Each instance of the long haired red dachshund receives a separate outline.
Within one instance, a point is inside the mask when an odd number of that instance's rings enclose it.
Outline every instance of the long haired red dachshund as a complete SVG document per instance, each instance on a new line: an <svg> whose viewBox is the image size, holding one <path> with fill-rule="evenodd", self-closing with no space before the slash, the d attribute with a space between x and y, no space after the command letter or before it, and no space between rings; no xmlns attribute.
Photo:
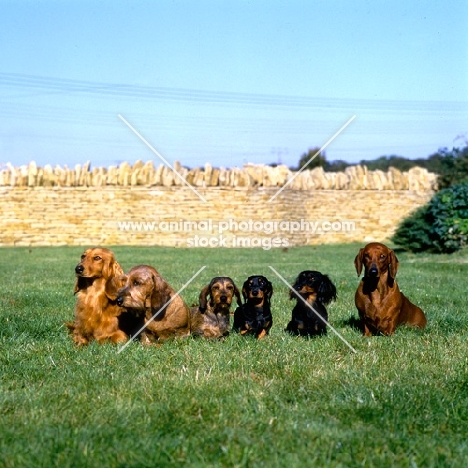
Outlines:
<svg viewBox="0 0 468 468"><path fill-rule="evenodd" d="M79 264L75 266L76 281L74 292L78 298L75 309L75 321L66 323L76 345L87 345L90 341L95 340L101 343L108 341L116 343L125 341L129 338L120 325L120 321L125 312L117 303L113 291L119 287L119 278L123 273L122 269L116 260L112 251L105 248L90 248L83 253Z"/></svg>

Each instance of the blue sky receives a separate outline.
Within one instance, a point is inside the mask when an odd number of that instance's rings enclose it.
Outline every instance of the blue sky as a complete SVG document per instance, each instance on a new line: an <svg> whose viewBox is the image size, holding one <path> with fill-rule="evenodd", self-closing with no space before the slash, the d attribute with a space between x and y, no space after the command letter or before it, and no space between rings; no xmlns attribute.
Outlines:
<svg viewBox="0 0 468 468"><path fill-rule="evenodd" d="M158 158L117 116L122 115L170 162L177 160L189 167L202 166L205 162L224 167L241 166L246 163L283 163L293 167L307 149L324 145L354 114L356 118L326 149L327 159L353 162L395 154L410 158L427 157L441 147L463 146L468 137L468 1L277 1L97 1L0 1L0 165L35 163L72 166L89 160L96 167Z"/></svg>

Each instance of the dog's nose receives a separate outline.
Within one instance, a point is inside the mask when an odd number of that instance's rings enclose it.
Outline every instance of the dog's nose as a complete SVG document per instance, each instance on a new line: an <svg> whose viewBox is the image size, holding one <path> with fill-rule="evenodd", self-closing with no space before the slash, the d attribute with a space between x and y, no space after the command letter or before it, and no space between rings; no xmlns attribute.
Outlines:
<svg viewBox="0 0 468 468"><path fill-rule="evenodd" d="M227 300L227 296L225 295L221 295L220 298L221 302L226 302Z"/></svg>
<svg viewBox="0 0 468 468"><path fill-rule="evenodd" d="M124 301L123 297L122 296L118 296L116 301L119 306L122 306Z"/></svg>
<svg viewBox="0 0 468 468"><path fill-rule="evenodd" d="M257 296L259 293L260 292L256 289L254 289L253 291L252 289L252 294L253 296Z"/></svg>
<svg viewBox="0 0 468 468"><path fill-rule="evenodd" d="M78 274L82 274L84 270L84 269L83 265L79 264L75 267L75 272Z"/></svg>
<svg viewBox="0 0 468 468"><path fill-rule="evenodd" d="M378 270L376 266L377 265L371 265L371 267L368 272L369 274L369 276L374 277L378 276Z"/></svg>

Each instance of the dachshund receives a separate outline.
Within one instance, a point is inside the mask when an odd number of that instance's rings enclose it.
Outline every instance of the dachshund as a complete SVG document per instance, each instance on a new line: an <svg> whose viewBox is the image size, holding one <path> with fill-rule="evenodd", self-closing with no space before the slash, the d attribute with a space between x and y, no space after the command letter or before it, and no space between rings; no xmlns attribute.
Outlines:
<svg viewBox="0 0 468 468"><path fill-rule="evenodd" d="M82 254L80 263L75 268L76 280L74 292L77 296L77 300L75 308L75 321L65 323L75 343L80 346L86 345L94 339L100 343L107 341L117 343L126 341L128 337L127 333L122 329L121 321L126 312L117 303L112 293L115 288L119 287L120 281L119 277L124 273L116 260L113 252L105 248L89 248Z"/></svg>
<svg viewBox="0 0 468 468"><path fill-rule="evenodd" d="M139 330L144 327L139 338L142 343L147 344L155 342L162 342L175 337L185 337L190 335L190 316L189 309L183 300L159 273L152 266L140 265L132 268L123 278L124 285L117 291L117 304L126 309L129 314L136 318L141 326Z"/></svg>
<svg viewBox="0 0 468 468"><path fill-rule="evenodd" d="M251 276L243 283L242 293L245 303L235 309L234 316L234 321L233 328L238 331L243 335L249 334L254 335L259 339L265 337L269 332L273 323L273 319L270 306L270 302L273 292L272 284L265 276Z"/></svg>
<svg viewBox="0 0 468 468"><path fill-rule="evenodd" d="M214 338L221 338L229 335L230 321L230 308L234 296L236 298L238 305L242 305L242 302L239 290L232 279L228 277L215 277L201 291L199 297L199 307L191 307L192 331L192 335L197 337Z"/></svg>
<svg viewBox="0 0 468 468"><path fill-rule="evenodd" d="M360 249L359 253L355 258L354 263L358 276L360 276L364 265L364 276L360 282L355 295L355 304L357 308L365 336L370 336L381 333L385 335L393 334L397 326L402 324L422 328L426 327L427 321L426 316L420 308L409 301L403 293L401 293L395 279L399 264L398 260L394 252L382 243L373 242Z"/></svg>
<svg viewBox="0 0 468 468"><path fill-rule="evenodd" d="M297 302L292 311L292 317L285 330L293 335L310 336L326 335L327 331L328 314L325 306L336 299L337 295L336 288L328 276L316 271L307 270L300 273L295 282L289 294L291 300L296 298Z"/></svg>

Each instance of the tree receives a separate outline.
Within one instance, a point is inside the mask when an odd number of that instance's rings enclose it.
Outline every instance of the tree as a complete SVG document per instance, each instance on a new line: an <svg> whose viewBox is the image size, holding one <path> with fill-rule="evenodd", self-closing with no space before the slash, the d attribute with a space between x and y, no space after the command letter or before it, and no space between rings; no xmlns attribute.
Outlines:
<svg viewBox="0 0 468 468"><path fill-rule="evenodd" d="M330 162L327 161L323 169L327 172L341 172L345 171L346 168L353 165L343 160L335 160Z"/></svg>
<svg viewBox="0 0 468 468"><path fill-rule="evenodd" d="M317 167L324 167L327 163L325 153L320 152L320 148L313 148L308 150L308 152L302 155L299 161L298 170L302 168L303 166L307 165L306 169L313 169Z"/></svg>
<svg viewBox="0 0 468 468"><path fill-rule="evenodd" d="M460 183L468 181L468 146L461 148L454 148L450 151L446 148L441 149L427 158L409 159L399 155L382 156L373 160L361 160L359 164L364 165L370 170L378 170L387 171L391 166L401 171L407 171L412 168L418 166L426 169L431 172L439 175L439 189L447 188L453 184ZM328 172L336 172L343 171L348 167L354 165L342 160L328 162L324 152L320 152L320 148L312 148L302 155L297 169L300 169L307 164L307 169L312 169L316 167L321 167Z"/></svg>
<svg viewBox="0 0 468 468"><path fill-rule="evenodd" d="M404 157L395 155L389 156L382 156L374 160L361 160L360 164L366 166L370 170L377 170L388 171L389 167L393 167L401 171L407 171L413 167L417 165L417 164L414 160L410 160Z"/></svg>

